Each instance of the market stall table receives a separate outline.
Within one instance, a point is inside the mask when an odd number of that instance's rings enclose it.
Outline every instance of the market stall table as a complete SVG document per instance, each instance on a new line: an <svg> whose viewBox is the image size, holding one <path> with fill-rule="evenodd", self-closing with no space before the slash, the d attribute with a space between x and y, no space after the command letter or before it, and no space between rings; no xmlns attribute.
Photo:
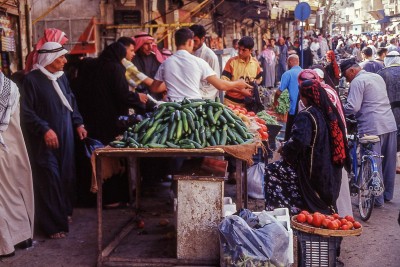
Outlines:
<svg viewBox="0 0 400 267"><path fill-rule="evenodd" d="M140 209L140 168L138 168L138 159L149 157L194 157L217 156L234 156L236 159L236 201L237 209L247 206L247 172L241 170L246 170L247 164L252 162L251 158L261 144L257 143L243 145L229 146L209 147L201 149L181 149L165 148L161 149L151 148L114 148L108 147L95 150L92 156L92 163L94 174L95 184L92 184L92 191L97 193L98 235L98 255L97 266L102 266L103 262L119 261L122 259L114 259L108 256L117 247L120 242L135 226L133 220L124 227L107 246L103 250L103 224L102 201L102 184L105 178L104 173L110 174L110 162L114 158L127 158L130 165L128 169L136 171L130 171L130 188L132 188L132 183L136 182L136 208ZM159 264L203 264L206 262L182 260L166 258L167 259L146 259L148 263ZM143 263L143 259L128 259L132 264ZM128 264L127 259L123 259L124 264ZM131 200L133 199L133 192L130 192ZM108 165L106 169L104 165Z"/></svg>

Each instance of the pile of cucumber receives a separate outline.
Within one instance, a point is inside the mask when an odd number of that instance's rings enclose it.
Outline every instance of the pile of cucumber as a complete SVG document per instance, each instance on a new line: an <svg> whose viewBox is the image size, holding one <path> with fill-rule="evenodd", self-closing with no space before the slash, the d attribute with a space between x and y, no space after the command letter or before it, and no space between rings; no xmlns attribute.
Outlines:
<svg viewBox="0 0 400 267"><path fill-rule="evenodd" d="M253 141L254 134L248 132L247 128L243 121L237 116L227 107L221 103L217 97L216 101L208 100L193 100L185 99L181 102L169 102L161 104L151 117L145 119L129 128L124 132L122 140L110 142L110 146L118 148L139 148L143 147L152 148L183 148L187 149L202 148L209 146L224 145L236 145L250 143Z"/></svg>

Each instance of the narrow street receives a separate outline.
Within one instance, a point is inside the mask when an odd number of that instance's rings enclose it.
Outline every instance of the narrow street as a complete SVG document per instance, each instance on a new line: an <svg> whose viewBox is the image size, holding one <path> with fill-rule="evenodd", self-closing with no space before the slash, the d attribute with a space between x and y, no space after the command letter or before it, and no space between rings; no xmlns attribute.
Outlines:
<svg viewBox="0 0 400 267"><path fill-rule="evenodd" d="M55 266L70 267L91 267L96 265L97 241L97 214L95 208L79 208L74 211L73 222L70 226L70 232L66 239L51 240L37 234L34 239L34 247L26 250L17 250L15 257L0 260L0 267L50 267ZM364 231L361 236L344 238L341 251L341 259L346 266L377 267L375 266L394 267L399 266L400 258L400 249L399 242L400 227L397 222L400 206L400 190L396 190L393 201L385 204L385 208L374 209L371 219L367 222L363 222ZM123 246L116 248L115 254L125 253L139 257L150 257L154 254L158 257L168 257L174 245L174 240L167 234L172 231L170 227L163 230L167 231L152 242L157 246L151 249L145 244L132 248L133 244L140 244L141 233L140 229L134 229L127 239L123 241ZM168 201L168 195L162 194L161 198L153 201L151 210L155 209L158 211L144 212L143 217L146 224L145 229L150 236L153 229L161 231L160 227L150 226L162 218L167 218L172 222L171 209L172 204ZM125 209L105 210L104 215L104 238L108 242L111 237L129 217L130 211ZM263 200L251 200L250 203L254 210L261 210L263 206ZM234 195L234 185L226 185L226 195ZM355 217L359 221L358 212L355 206L353 208ZM400 184L400 175L396 175L396 185ZM127 251L129 247L132 251Z"/></svg>

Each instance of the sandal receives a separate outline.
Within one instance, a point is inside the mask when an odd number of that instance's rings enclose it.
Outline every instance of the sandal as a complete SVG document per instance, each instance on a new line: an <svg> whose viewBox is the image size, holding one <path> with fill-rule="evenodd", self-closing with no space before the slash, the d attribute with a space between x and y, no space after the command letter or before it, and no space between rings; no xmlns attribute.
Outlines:
<svg viewBox="0 0 400 267"><path fill-rule="evenodd" d="M50 235L50 238L53 239L61 239L66 237L66 236L64 232L60 232L58 233L57 233Z"/></svg>

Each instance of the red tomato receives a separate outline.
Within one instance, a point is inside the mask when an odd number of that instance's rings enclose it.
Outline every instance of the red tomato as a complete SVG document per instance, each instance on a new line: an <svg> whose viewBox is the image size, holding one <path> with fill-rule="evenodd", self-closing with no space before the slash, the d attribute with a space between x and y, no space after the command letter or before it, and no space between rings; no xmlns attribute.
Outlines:
<svg viewBox="0 0 400 267"><path fill-rule="evenodd" d="M234 105L230 104L228 104L228 106L230 109L234 109L236 107Z"/></svg>
<svg viewBox="0 0 400 267"><path fill-rule="evenodd" d="M142 229L144 228L145 224L143 220L138 220L137 223L137 228Z"/></svg>
<svg viewBox="0 0 400 267"><path fill-rule="evenodd" d="M337 223L338 222L332 221L331 220L328 224L328 229L333 230L337 230L339 227Z"/></svg>
<svg viewBox="0 0 400 267"><path fill-rule="evenodd" d="M348 221L346 219L342 218L341 220L340 218L341 225L343 225L347 224Z"/></svg>
<svg viewBox="0 0 400 267"><path fill-rule="evenodd" d="M249 116L253 116L257 115L253 112L251 111L246 114Z"/></svg>
<svg viewBox="0 0 400 267"><path fill-rule="evenodd" d="M342 225L340 220L338 219L336 219L333 221L337 223L339 227Z"/></svg>
<svg viewBox="0 0 400 267"><path fill-rule="evenodd" d="M266 121L260 118L256 119L256 121L260 123L265 125L266 123Z"/></svg>
<svg viewBox="0 0 400 267"><path fill-rule="evenodd" d="M347 224L350 230L351 229L352 229L354 225L353 224L352 222L348 221Z"/></svg>
<svg viewBox="0 0 400 267"><path fill-rule="evenodd" d="M332 221L334 220L333 216L328 215L327 217L326 215L326 218Z"/></svg>
<svg viewBox="0 0 400 267"><path fill-rule="evenodd" d="M322 225L324 228L328 228L329 221L330 223L331 221L331 220L327 218L326 218L322 221Z"/></svg>
<svg viewBox="0 0 400 267"><path fill-rule="evenodd" d="M345 224L341 226L340 229L341 230L349 230L349 226L346 224Z"/></svg>
<svg viewBox="0 0 400 267"><path fill-rule="evenodd" d="M345 219L350 222L354 223L354 221L355 221L353 217L349 215L348 215L344 217L346 218Z"/></svg>
<svg viewBox="0 0 400 267"><path fill-rule="evenodd" d="M246 108L242 107L241 110L245 112L244 114L248 114L246 113L248 112Z"/></svg>
<svg viewBox="0 0 400 267"><path fill-rule="evenodd" d="M302 214L309 215L310 214L307 210L303 210L299 213Z"/></svg>
<svg viewBox="0 0 400 267"><path fill-rule="evenodd" d="M336 219L338 219L340 216L336 213L335 212L332 216Z"/></svg>
<svg viewBox="0 0 400 267"><path fill-rule="evenodd" d="M313 216L309 214L307 216L306 214L307 223L311 225L313 225Z"/></svg>
<svg viewBox="0 0 400 267"><path fill-rule="evenodd" d="M266 132L260 132L261 139L263 140L267 140L269 136Z"/></svg>
<svg viewBox="0 0 400 267"><path fill-rule="evenodd" d="M306 215L304 214L298 214L296 218L296 219L299 223L303 223L306 222Z"/></svg>
<svg viewBox="0 0 400 267"><path fill-rule="evenodd" d="M353 224L354 228L357 229L361 228L362 226L359 222L355 221Z"/></svg>
<svg viewBox="0 0 400 267"><path fill-rule="evenodd" d="M322 225L322 221L323 219L320 213L314 213L313 217L313 221L312 222L313 226L318 227L320 227Z"/></svg>
<svg viewBox="0 0 400 267"><path fill-rule="evenodd" d="M260 125L261 129L265 132L267 132L267 127L265 125L261 124Z"/></svg>

